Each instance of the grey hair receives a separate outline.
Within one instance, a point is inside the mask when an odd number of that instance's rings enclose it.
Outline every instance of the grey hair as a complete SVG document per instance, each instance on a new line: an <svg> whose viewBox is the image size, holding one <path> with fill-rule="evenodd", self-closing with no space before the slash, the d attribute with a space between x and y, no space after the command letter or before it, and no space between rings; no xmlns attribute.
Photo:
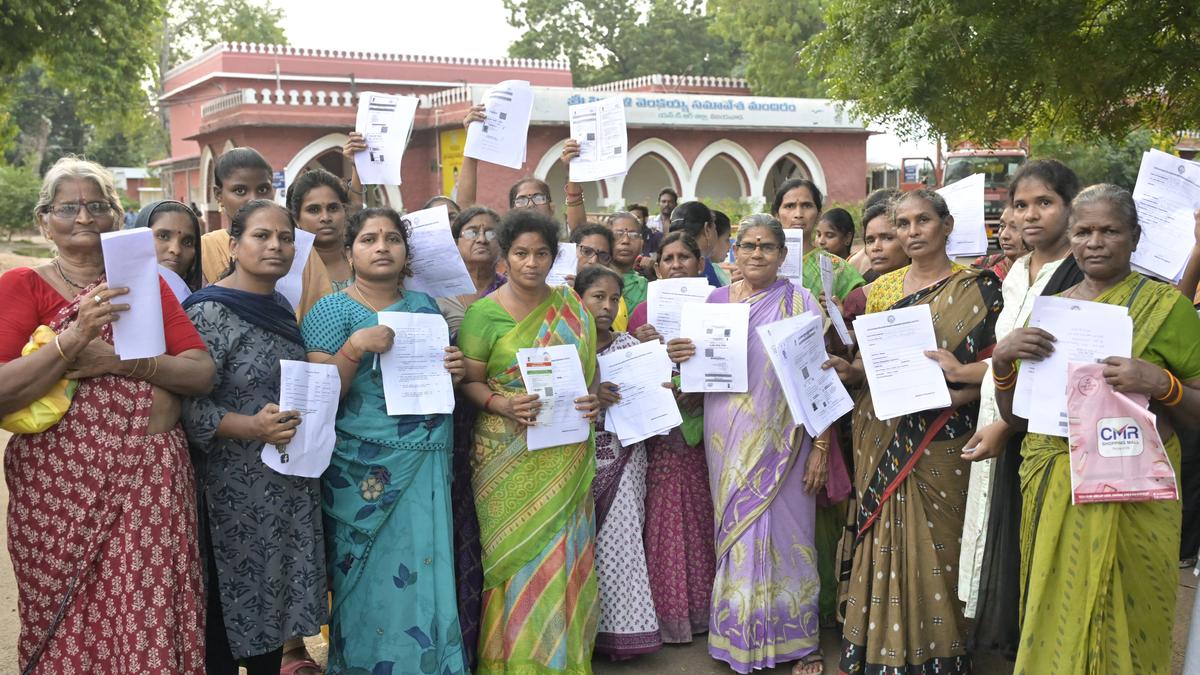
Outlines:
<svg viewBox="0 0 1200 675"><path fill-rule="evenodd" d="M1073 225L1076 220L1076 213L1075 209L1098 202L1105 202L1110 205L1116 217L1122 222L1129 225L1135 236L1139 235L1141 230L1134 200L1130 192L1124 188L1110 183L1102 183L1089 186L1080 191L1071 202L1071 213L1069 219L1069 224Z"/></svg>
<svg viewBox="0 0 1200 675"><path fill-rule="evenodd" d="M120 200L111 173L97 163L69 155L58 159L47 172L43 180L37 203L34 209L35 221L38 215L47 212L61 185L68 180L90 180L98 187L105 199L115 210L114 223L120 223L124 215Z"/></svg>
<svg viewBox="0 0 1200 675"><path fill-rule="evenodd" d="M951 215L947 204L943 196L930 188L921 188L900 194L888 203L888 209L889 217L894 223L899 205L911 199L920 198L926 201L933 207L934 211L939 218L943 222Z"/></svg>
<svg viewBox="0 0 1200 675"><path fill-rule="evenodd" d="M786 246L786 239L783 227L778 219L768 214L759 213L750 215L745 217L739 222L737 242L742 242L743 233L747 230L759 227L767 228L772 234L780 246Z"/></svg>

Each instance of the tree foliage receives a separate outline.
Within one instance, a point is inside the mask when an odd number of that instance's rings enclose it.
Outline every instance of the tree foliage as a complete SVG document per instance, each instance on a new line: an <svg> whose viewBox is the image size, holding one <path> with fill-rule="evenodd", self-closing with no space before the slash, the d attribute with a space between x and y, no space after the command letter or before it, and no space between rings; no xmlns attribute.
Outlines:
<svg viewBox="0 0 1200 675"><path fill-rule="evenodd" d="M1169 131L1193 127L1200 118L1200 9L1195 0L1144 0L1140 2L1110 2L1106 0L1052 0L1000 3L981 0L926 0L900 3L889 0L829 0L825 13L826 27L803 52L804 62L823 76L833 97L856 101L860 113L873 120L889 121L912 133L921 117L946 136L983 140L1017 136L1038 129L1054 129L1077 137L1096 133L1119 139L1135 127Z"/></svg>
<svg viewBox="0 0 1200 675"><path fill-rule="evenodd" d="M575 85L583 86L658 73L689 75L730 76L737 61L738 49L710 31L711 16L704 14L701 0L503 0L510 14L509 24L524 31L524 35L510 46L509 53L515 57L554 59L565 58L570 62Z"/></svg>
<svg viewBox="0 0 1200 675"><path fill-rule="evenodd" d="M761 95L806 97L825 96L822 84L799 59L799 50L823 28L819 0L709 0L708 9L713 16L712 31L741 49L744 74L754 92Z"/></svg>
<svg viewBox="0 0 1200 675"><path fill-rule="evenodd" d="M25 167L17 167L0 164L0 232L4 232L10 241L13 232L27 229L33 225L33 210L36 205L40 188L40 177L30 169Z"/></svg>
<svg viewBox="0 0 1200 675"><path fill-rule="evenodd" d="M286 38L282 26L283 10L267 2L260 4L245 0L166 0L167 11L161 32L160 47L167 55L164 62L168 69L186 61L214 44L221 41L273 44L285 44Z"/></svg>
<svg viewBox="0 0 1200 675"><path fill-rule="evenodd" d="M1135 185L1143 153L1155 143L1150 131L1143 130L1130 133L1123 138L1115 140L1101 138L1085 141L1071 140L1060 135L1043 132L1035 133L1032 138L1031 153L1033 157L1050 157L1060 160L1072 168L1080 177L1082 184L1112 183L1132 191Z"/></svg>

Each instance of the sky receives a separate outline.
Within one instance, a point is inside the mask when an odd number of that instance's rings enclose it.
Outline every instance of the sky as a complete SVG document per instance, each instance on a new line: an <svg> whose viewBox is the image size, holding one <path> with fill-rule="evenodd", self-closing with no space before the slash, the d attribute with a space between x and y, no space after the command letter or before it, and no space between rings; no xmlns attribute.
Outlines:
<svg viewBox="0 0 1200 675"><path fill-rule="evenodd" d="M507 23L507 13L500 0L298 0L276 0L274 4L285 11L283 26L290 44L299 47L339 49L393 53L485 57L505 57L508 45L522 34Z"/></svg>

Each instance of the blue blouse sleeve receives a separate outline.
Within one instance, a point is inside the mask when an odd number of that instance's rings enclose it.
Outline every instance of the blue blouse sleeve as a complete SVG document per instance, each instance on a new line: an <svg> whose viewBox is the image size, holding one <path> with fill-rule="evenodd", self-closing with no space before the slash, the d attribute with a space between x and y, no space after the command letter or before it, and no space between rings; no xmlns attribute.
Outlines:
<svg viewBox="0 0 1200 675"><path fill-rule="evenodd" d="M308 313L301 327L301 331L307 352L320 352L333 355L344 345L352 332L348 314L345 310L342 294L333 294L321 298Z"/></svg>

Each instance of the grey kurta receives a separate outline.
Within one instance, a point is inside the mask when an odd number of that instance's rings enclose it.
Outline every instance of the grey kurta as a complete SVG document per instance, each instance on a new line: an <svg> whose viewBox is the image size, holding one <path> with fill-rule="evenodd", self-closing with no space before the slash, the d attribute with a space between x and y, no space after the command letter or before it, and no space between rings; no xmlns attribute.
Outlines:
<svg viewBox="0 0 1200 675"><path fill-rule="evenodd" d="M216 366L214 387L209 397L189 399L184 402L183 422L191 447L199 493L202 555L215 555L221 603L230 648L235 659L277 650L288 638L316 634L328 615L319 479L286 476L275 472L260 461L263 442L234 440L215 436L219 423L226 413L255 414L267 403L278 403L281 359L305 360L305 349L275 333L246 322L222 303L205 301L188 308L188 314L201 335Z"/></svg>

